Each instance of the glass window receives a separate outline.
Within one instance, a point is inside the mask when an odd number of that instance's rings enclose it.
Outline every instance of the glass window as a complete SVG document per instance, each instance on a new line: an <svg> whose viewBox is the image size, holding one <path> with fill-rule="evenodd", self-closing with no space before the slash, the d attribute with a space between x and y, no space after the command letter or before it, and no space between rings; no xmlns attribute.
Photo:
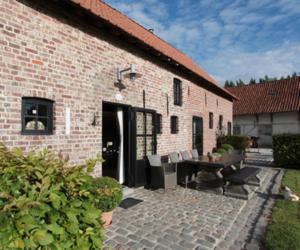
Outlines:
<svg viewBox="0 0 300 250"><path fill-rule="evenodd" d="M209 112L209 128L212 129L213 129L213 123L214 117L212 112Z"/></svg>
<svg viewBox="0 0 300 250"><path fill-rule="evenodd" d="M174 105L182 106L182 82L178 79L174 78Z"/></svg>
<svg viewBox="0 0 300 250"><path fill-rule="evenodd" d="M161 114L157 114L156 117L156 130L157 134L162 134L162 116Z"/></svg>
<svg viewBox="0 0 300 250"><path fill-rule="evenodd" d="M22 134L33 135L45 135L53 133L53 101L37 98L22 98Z"/></svg>
<svg viewBox="0 0 300 250"><path fill-rule="evenodd" d="M171 134L177 134L179 130L178 127L179 127L178 124L178 117L176 116L171 116Z"/></svg>

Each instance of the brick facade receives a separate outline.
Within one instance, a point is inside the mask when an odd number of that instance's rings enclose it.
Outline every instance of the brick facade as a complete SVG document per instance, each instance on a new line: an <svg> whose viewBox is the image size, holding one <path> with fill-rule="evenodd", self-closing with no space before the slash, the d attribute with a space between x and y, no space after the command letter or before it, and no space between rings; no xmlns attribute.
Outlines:
<svg viewBox="0 0 300 250"><path fill-rule="evenodd" d="M102 102L107 101L117 103L129 104L135 107L143 107L143 89L146 94L146 108L155 110L163 116L163 133L157 137L159 154L166 154L172 151L191 149L192 145L192 116L199 116L204 118L204 155L215 146L215 133L218 122L219 114L223 114L225 126L232 118L232 102L218 95L191 82L187 77L147 54L135 46L123 41L116 36L110 35L86 21L73 17L71 13L58 8L53 4L47 3L31 5L25 1L1 0L0 7L0 134L0 140L10 147L21 147L26 150L37 147L47 147L70 155L71 163L78 163L101 152L101 135L102 131L101 120L99 126L92 125L94 115L97 111L101 117ZM54 134L47 136L29 136L21 135L21 98L33 96L47 98L54 101ZM120 91L115 85L117 67L126 68L131 64L135 64L142 77L134 81L124 80L125 89ZM181 79L183 86L183 103L181 107L173 105L173 77ZM179 117L179 134L170 134L170 115L175 115ZM71 108L71 135L65 135L65 108ZM214 113L214 129L209 129L208 124L209 111ZM116 94L121 94L123 100L116 100ZM169 114L167 114L167 95L169 102Z"/></svg>

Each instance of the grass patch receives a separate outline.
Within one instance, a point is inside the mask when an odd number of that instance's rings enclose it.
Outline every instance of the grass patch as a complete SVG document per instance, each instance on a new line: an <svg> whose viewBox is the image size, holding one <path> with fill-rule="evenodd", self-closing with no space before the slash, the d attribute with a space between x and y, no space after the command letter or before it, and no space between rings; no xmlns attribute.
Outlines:
<svg viewBox="0 0 300 250"><path fill-rule="evenodd" d="M267 230L265 241L266 247L270 250L300 250L300 203L282 200L278 200L275 205L272 215L272 221ZM300 170L287 170L282 181L282 185L289 186L299 197L300 193Z"/></svg>

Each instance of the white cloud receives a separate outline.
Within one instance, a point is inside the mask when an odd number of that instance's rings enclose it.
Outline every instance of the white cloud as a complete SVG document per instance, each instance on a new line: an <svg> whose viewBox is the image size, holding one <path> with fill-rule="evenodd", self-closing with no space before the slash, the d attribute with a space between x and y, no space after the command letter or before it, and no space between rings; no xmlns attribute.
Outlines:
<svg viewBox="0 0 300 250"><path fill-rule="evenodd" d="M254 52L252 53L239 50L235 48L229 48L218 53L214 57L207 60L203 63L210 65L214 72L218 72L213 76L222 83L226 80L232 80L243 79L248 82L253 77L258 79L266 75L277 77L284 76L299 71L300 59L299 55L300 53L300 43L292 44L286 43L274 49L260 52Z"/></svg>
<svg viewBox="0 0 300 250"><path fill-rule="evenodd" d="M300 5L299 0L252 0L248 1L240 0L225 1L215 0L181 0L171 1L149 0L126 0L122 1L114 0L105 0L113 6L128 15L146 28L153 28L155 33L191 57L216 78L222 82L241 78L247 81L252 77L259 78L266 74L279 77L299 70L300 58L300 36L295 37L297 27L294 23L300 24Z"/></svg>

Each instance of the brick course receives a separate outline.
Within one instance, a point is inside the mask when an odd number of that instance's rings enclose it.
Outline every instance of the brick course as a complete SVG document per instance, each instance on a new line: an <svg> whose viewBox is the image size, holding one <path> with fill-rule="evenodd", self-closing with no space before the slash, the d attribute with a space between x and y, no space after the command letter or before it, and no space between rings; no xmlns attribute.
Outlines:
<svg viewBox="0 0 300 250"><path fill-rule="evenodd" d="M217 95L193 83L181 73L177 72L155 59L151 58L144 52L99 28L95 28L87 22L76 19L70 12L61 9L50 3L43 3L43 11L37 11L35 6L28 1L1 0L0 9L0 140L10 147L20 147L27 151L33 148L47 147L70 155L71 163L78 163L101 152L101 137L102 129L101 118L99 126L92 126L93 116L97 112L101 115L103 101L127 104L137 107L143 107L143 89L146 93L146 108L155 110L163 116L163 134L158 136L158 154L166 154L172 151L191 149L192 145L192 116L199 116L204 118L204 155L215 146L215 129L218 123L219 114L224 115L224 124L232 120L232 102ZM40 97L54 100L54 134L49 136L29 136L21 135L21 97ZM127 67L132 63L136 65L138 71L143 76L135 81L124 80L125 89L121 91L115 87L117 67ZM181 79L183 88L183 103L181 107L173 105L173 77ZM175 135L170 133L170 115L175 115L179 117L179 133ZM71 108L71 135L65 135L65 111L67 107ZM214 112L214 129L208 129L208 112ZM115 98L118 93L124 98L121 102ZM169 116L167 112L167 95L169 100ZM99 167L98 174L102 171Z"/></svg>

